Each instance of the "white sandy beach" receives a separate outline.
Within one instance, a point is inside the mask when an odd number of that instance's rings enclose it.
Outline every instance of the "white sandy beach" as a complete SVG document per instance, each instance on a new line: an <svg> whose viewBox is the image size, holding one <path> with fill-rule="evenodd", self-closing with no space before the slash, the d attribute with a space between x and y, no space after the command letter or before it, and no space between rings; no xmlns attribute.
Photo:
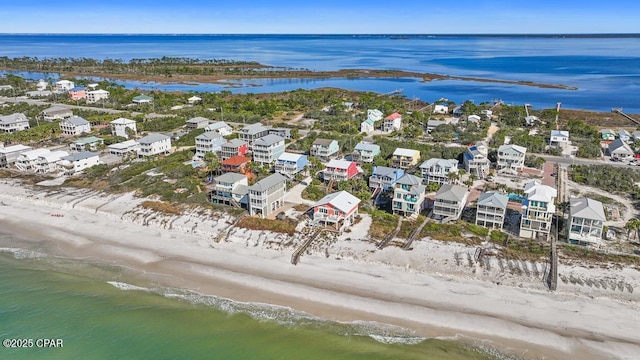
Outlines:
<svg viewBox="0 0 640 360"><path fill-rule="evenodd" d="M640 353L640 271L624 268L561 264L558 291L548 292L541 281L545 265L528 262L502 261L490 258L481 266L472 259L475 248L425 239L415 242L410 252L391 246L379 251L366 238L366 229L371 220L367 215L350 233L314 244L295 266L290 263L292 253L302 240L298 237L235 228L227 235L231 219L224 215L212 216L206 213L167 217L137 208L141 201L130 195L107 195L79 189L54 190L24 187L11 179L0 182L0 227L36 241L46 241L51 252L72 258L80 258L124 265L177 286L236 300L278 304L339 321L375 321L407 327L426 337L448 337L459 335L490 341L497 347L528 358L561 359L571 358L590 359L612 358L636 359Z"/></svg>

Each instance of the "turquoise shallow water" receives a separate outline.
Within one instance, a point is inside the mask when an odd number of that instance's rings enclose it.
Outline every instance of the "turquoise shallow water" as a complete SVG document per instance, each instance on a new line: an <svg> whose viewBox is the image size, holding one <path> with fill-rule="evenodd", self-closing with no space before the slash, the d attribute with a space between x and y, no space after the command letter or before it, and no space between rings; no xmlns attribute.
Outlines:
<svg viewBox="0 0 640 360"><path fill-rule="evenodd" d="M162 288L120 268L37 255L32 252L5 248L0 253L0 338L63 339L63 348L31 348L9 349L0 346L0 359L289 359L494 359L493 355L459 342L420 338L405 330L374 324L343 324L320 319L286 309L254 304L244 304L176 289Z"/></svg>

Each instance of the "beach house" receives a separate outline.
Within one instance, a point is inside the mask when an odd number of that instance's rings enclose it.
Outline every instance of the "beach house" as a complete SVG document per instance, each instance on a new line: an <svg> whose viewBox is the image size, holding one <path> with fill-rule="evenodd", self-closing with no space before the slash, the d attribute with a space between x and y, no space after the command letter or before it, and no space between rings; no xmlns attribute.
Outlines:
<svg viewBox="0 0 640 360"><path fill-rule="evenodd" d="M477 124L480 123L481 119L482 118L478 115L472 114L467 117L467 122L469 123L473 123Z"/></svg>
<svg viewBox="0 0 640 360"><path fill-rule="evenodd" d="M376 191L378 188L384 191L393 189L398 179L400 179L405 173L403 169L394 168L382 166L374 166L373 169L372 174L369 178L369 187L370 191Z"/></svg>
<svg viewBox="0 0 640 360"><path fill-rule="evenodd" d="M281 137L285 139L291 139L292 137L291 128L273 127L269 129L269 135L276 135Z"/></svg>
<svg viewBox="0 0 640 360"><path fill-rule="evenodd" d="M25 151L20 153L16 159L15 164L16 168L21 171L35 171L37 167L37 161L39 156L47 154L51 152L49 149L42 148L40 149L33 149Z"/></svg>
<svg viewBox="0 0 640 360"><path fill-rule="evenodd" d="M599 132L601 139L606 141L609 140L614 140L616 136L615 132L613 130L609 129L603 129L599 131Z"/></svg>
<svg viewBox="0 0 640 360"><path fill-rule="evenodd" d="M85 99L86 97L86 89L83 87L76 86L72 88L68 90L68 93L71 101L72 100L78 100Z"/></svg>
<svg viewBox="0 0 640 360"><path fill-rule="evenodd" d="M442 222L450 221L459 219L466 204L466 202L469 196L469 192L467 188L462 186L450 184L443 184L435 195L433 214L435 216L441 218Z"/></svg>
<svg viewBox="0 0 640 360"><path fill-rule="evenodd" d="M383 123L382 130L386 132L400 131L402 122L402 116L398 113L396 112L384 118Z"/></svg>
<svg viewBox="0 0 640 360"><path fill-rule="evenodd" d="M284 205L284 199L286 192L286 177L278 173L275 173L257 182L248 188L249 212L251 216L266 217L275 212Z"/></svg>
<svg viewBox="0 0 640 360"><path fill-rule="evenodd" d="M61 171L57 164L63 159L61 158L68 156L69 154L68 152L60 150L56 150L46 153L42 154L37 157L35 169L35 173L48 173Z"/></svg>
<svg viewBox="0 0 640 360"><path fill-rule="evenodd" d="M136 121L129 119L120 117L110 122L111 132L112 135L122 137L127 139L131 136L135 135L137 131Z"/></svg>
<svg viewBox="0 0 640 360"><path fill-rule="evenodd" d="M267 127L260 123L254 123L256 124L251 124L244 127L238 131L239 139L245 141L249 146L250 150L254 141L269 134L270 127Z"/></svg>
<svg viewBox="0 0 640 360"><path fill-rule="evenodd" d="M360 132L367 133L367 134L374 131L375 129L375 123L374 121L370 119L365 119L367 120L362 121L360 125Z"/></svg>
<svg viewBox="0 0 640 360"><path fill-rule="evenodd" d="M239 208L248 208L248 178L243 174L229 172L214 178L214 184L208 195L210 201L215 204L222 204Z"/></svg>
<svg viewBox="0 0 640 360"><path fill-rule="evenodd" d="M209 125L209 119L202 117L195 117L188 119L186 122L186 127L188 130L192 130L196 129L205 128Z"/></svg>
<svg viewBox="0 0 640 360"><path fill-rule="evenodd" d="M380 154L380 146L375 144L364 142L360 142L355 146L354 150L351 155L351 160L356 162L360 164L365 163L373 163L375 157Z"/></svg>
<svg viewBox="0 0 640 360"><path fill-rule="evenodd" d="M8 115L0 116L0 130L6 133L12 133L26 130L30 128L29 121L25 114L21 113L15 113Z"/></svg>
<svg viewBox="0 0 640 360"><path fill-rule="evenodd" d="M498 149L497 154L497 165L496 165L498 173L516 174L524 168L524 164L526 153L526 148L521 146L510 144L505 145L501 145Z"/></svg>
<svg viewBox="0 0 640 360"><path fill-rule="evenodd" d="M138 148L139 150L139 145L137 141L133 140L128 140L123 142L112 144L107 146L109 153L118 156L124 156L128 154L137 154Z"/></svg>
<svg viewBox="0 0 640 360"><path fill-rule="evenodd" d="M361 200L346 191L339 191L325 196L313 205L313 225L333 226L337 230L343 230L353 224L356 216L358 213L358 207Z"/></svg>
<svg viewBox="0 0 640 360"><path fill-rule="evenodd" d="M508 196L504 194L496 192L486 192L481 194L477 201L476 216L475 224L481 226L491 229L501 229L503 228L508 202Z"/></svg>
<svg viewBox="0 0 640 360"><path fill-rule="evenodd" d="M631 135L628 131L624 129L620 129L618 132L618 138L622 140L624 142L628 143L632 140L632 136Z"/></svg>
<svg viewBox="0 0 640 360"><path fill-rule="evenodd" d="M27 146L20 144L6 147L0 147L0 168L4 168L14 164L20 154L33 149L29 146Z"/></svg>
<svg viewBox="0 0 640 360"><path fill-rule="evenodd" d="M77 152L86 151L96 151L104 145L104 139L93 136L89 136L91 137L86 137L75 140L70 144L70 149Z"/></svg>
<svg viewBox="0 0 640 360"><path fill-rule="evenodd" d="M336 157L339 151L339 143L335 140L330 139L326 139L316 138L312 144L310 151L310 155L317 158L322 161L328 161L331 159Z"/></svg>
<svg viewBox="0 0 640 360"><path fill-rule="evenodd" d="M249 150L248 142L238 139L232 139L227 142L221 145L220 156L222 160L228 159L235 156L243 156L247 154Z"/></svg>
<svg viewBox="0 0 640 360"><path fill-rule="evenodd" d="M74 112L69 108L61 106L54 106L44 110L41 113L43 120L48 121L60 120L72 117Z"/></svg>
<svg viewBox="0 0 640 360"><path fill-rule="evenodd" d="M216 132L222 136L227 136L232 135L233 131L233 129L228 124L223 121L217 121L206 126L205 128L205 132Z"/></svg>
<svg viewBox="0 0 640 360"><path fill-rule="evenodd" d="M551 130L549 144L551 147L564 148L569 145L569 133L568 131L560 130Z"/></svg>
<svg viewBox="0 0 640 360"><path fill-rule="evenodd" d="M433 158L425 161L419 166L425 184L433 183L444 184L448 184L452 182L451 174L458 174L458 161L455 159L449 159Z"/></svg>
<svg viewBox="0 0 640 360"><path fill-rule="evenodd" d="M132 102L134 104L151 104L153 101L153 97L142 94L143 95L140 95L133 97Z"/></svg>
<svg viewBox="0 0 640 360"><path fill-rule="evenodd" d="M63 171L65 175L72 175L77 174L82 172L86 169L100 164L100 161L98 153L86 151L62 157L58 164L59 168Z"/></svg>
<svg viewBox="0 0 640 360"><path fill-rule="evenodd" d="M171 138L167 135L156 133L150 133L150 134L138 140L139 145L138 154L139 157L144 157L163 154L168 154L171 149Z"/></svg>
<svg viewBox="0 0 640 360"><path fill-rule="evenodd" d="M190 97L187 99L187 103L192 105L200 103L202 100L202 98L194 95L195 96Z"/></svg>
<svg viewBox="0 0 640 360"><path fill-rule="evenodd" d="M98 89L99 90L95 90L86 92L86 102L89 103L95 103L100 101L109 99L110 94L109 91Z"/></svg>
<svg viewBox="0 0 640 360"><path fill-rule="evenodd" d="M285 139L276 135L267 135L255 140L253 143L253 147L252 151L253 161L257 163L271 165L285 152Z"/></svg>
<svg viewBox="0 0 640 360"><path fill-rule="evenodd" d="M403 169L408 169L413 167L417 165L420 159L420 151L412 149L400 148L396 148L391 157L392 163L392 167L395 167Z"/></svg>
<svg viewBox="0 0 640 360"><path fill-rule="evenodd" d="M463 161L464 167L468 174L473 175L479 178L483 178L489 173L490 167L490 161L488 157L488 146L483 142L479 142L467 149L463 156Z"/></svg>
<svg viewBox="0 0 640 360"><path fill-rule="evenodd" d="M56 82L55 82L53 91L56 93L63 93L68 91L75 87L75 86L74 82L67 80L60 80Z"/></svg>
<svg viewBox="0 0 640 360"><path fill-rule="evenodd" d="M275 171L288 177L291 177L303 171L308 164L308 160L307 155L284 152L278 157L274 166Z"/></svg>
<svg viewBox="0 0 640 360"><path fill-rule="evenodd" d="M356 163L352 161L340 160L334 160L329 161L323 173L323 181L328 182L333 180L336 181L345 181L351 179L357 175L358 171Z"/></svg>
<svg viewBox="0 0 640 360"><path fill-rule="evenodd" d="M442 125L446 125L447 123L447 121L439 120L435 120L431 119L427 121L427 124L426 129L427 133L431 133L433 130Z"/></svg>
<svg viewBox="0 0 640 360"><path fill-rule="evenodd" d="M367 119L369 119L373 120L374 123L383 119L383 114L380 110L376 109L368 109L367 112Z"/></svg>
<svg viewBox="0 0 640 360"><path fill-rule="evenodd" d="M212 153L217 155L220 150L222 146L226 141L222 136L215 132L205 132L195 137L195 148L196 146L195 156L200 159L205 159L206 153Z"/></svg>
<svg viewBox="0 0 640 360"><path fill-rule="evenodd" d="M582 198L572 198L570 201L570 215L567 224L567 239L570 244L581 245L599 245L602 239L604 223L606 220L603 204L596 200L584 197Z"/></svg>
<svg viewBox="0 0 640 360"><path fill-rule="evenodd" d="M77 116L75 116L62 120L59 124L61 131L63 135L71 136L75 136L91 132L91 125L88 121L81 117Z"/></svg>
<svg viewBox="0 0 640 360"><path fill-rule="evenodd" d="M612 160L617 161L624 161L631 160L634 156L634 152L628 144L619 138L611 142L608 147L607 151Z"/></svg>
<svg viewBox="0 0 640 360"><path fill-rule="evenodd" d="M422 178L406 173L398 179L395 184L392 205L393 214L395 214L406 217L414 217L420 214L424 206L425 201L426 187L422 183Z"/></svg>
<svg viewBox="0 0 640 360"><path fill-rule="evenodd" d="M222 172L231 172L243 174L249 174L251 171L250 167L251 159L241 155L237 155L230 158L222 160L220 163Z"/></svg>
<svg viewBox="0 0 640 360"><path fill-rule="evenodd" d="M556 210L554 203L557 196L557 190L547 185L543 185L537 181L531 181L525 185L524 192L526 197L522 205L523 213L521 219L519 236L526 238L537 238L541 237L548 240L553 215Z"/></svg>
<svg viewBox="0 0 640 360"><path fill-rule="evenodd" d="M433 108L433 113L436 114L448 114L449 110L448 106L447 105L439 104L435 104Z"/></svg>

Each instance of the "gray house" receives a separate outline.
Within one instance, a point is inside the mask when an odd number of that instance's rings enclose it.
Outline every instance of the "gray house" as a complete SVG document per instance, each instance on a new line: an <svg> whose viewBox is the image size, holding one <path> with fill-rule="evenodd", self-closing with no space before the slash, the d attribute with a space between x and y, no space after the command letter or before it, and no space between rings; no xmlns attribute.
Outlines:
<svg viewBox="0 0 640 360"><path fill-rule="evenodd" d="M491 229L502 229L504 222L508 201L508 196L504 194L495 192L484 192L478 199L476 213L476 224Z"/></svg>
<svg viewBox="0 0 640 360"><path fill-rule="evenodd" d="M623 139L618 138L609 144L608 150L609 156L610 154L612 160L620 161L624 161L632 159L634 155L634 152L629 145L622 140Z"/></svg>
<svg viewBox="0 0 640 360"><path fill-rule="evenodd" d="M257 182L248 188L249 210L250 215L254 216L258 216L263 218L268 216L276 211L284 205L284 199L286 192L286 177L278 173L275 173Z"/></svg>
<svg viewBox="0 0 640 360"><path fill-rule="evenodd" d="M447 219L457 220L461 215L469 195L467 188L461 186L449 184L444 184L436 194L434 204L433 214L442 218Z"/></svg>
<svg viewBox="0 0 640 360"><path fill-rule="evenodd" d="M603 225L606 220L603 204L596 200L588 198L574 198L570 200L570 215L568 223L567 236L568 242L572 244L583 245L597 245L602 241Z"/></svg>

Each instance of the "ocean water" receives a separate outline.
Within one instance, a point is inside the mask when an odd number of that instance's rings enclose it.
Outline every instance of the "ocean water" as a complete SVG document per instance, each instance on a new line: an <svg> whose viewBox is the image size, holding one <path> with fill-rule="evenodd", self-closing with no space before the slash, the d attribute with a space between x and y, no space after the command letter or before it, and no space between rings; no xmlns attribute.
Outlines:
<svg viewBox="0 0 640 360"><path fill-rule="evenodd" d="M259 304L238 303L228 300L160 286L118 267L47 256L41 253L12 247L2 247L0 251L0 339L62 339L63 348L0 348L0 359L223 359L227 360L264 359L385 359L487 359L506 358L493 349L482 348L465 343L421 338L410 331L380 324L360 323L343 324L317 318L288 309ZM0 238L0 246L17 243L3 234Z"/></svg>
<svg viewBox="0 0 640 360"><path fill-rule="evenodd" d="M629 113L640 113L640 105L636 95L640 89L640 36L606 37L528 36L426 36L324 35L6 35L0 35L0 56L19 57L82 57L123 59L159 57L163 56L256 61L268 65L316 70L331 70L355 68L401 70L462 76L537 82L574 86L579 90L545 89L519 85L465 81L445 81L423 82L418 79L289 79L236 81L229 86L205 84L190 85L123 82L128 87L177 91L231 91L237 93L258 93L330 87L385 93L402 88L405 96L430 102L442 98L458 102L473 100L477 103L499 99L514 105L528 103L538 108L551 108L559 101L567 108L609 111L614 107L622 107Z"/></svg>

